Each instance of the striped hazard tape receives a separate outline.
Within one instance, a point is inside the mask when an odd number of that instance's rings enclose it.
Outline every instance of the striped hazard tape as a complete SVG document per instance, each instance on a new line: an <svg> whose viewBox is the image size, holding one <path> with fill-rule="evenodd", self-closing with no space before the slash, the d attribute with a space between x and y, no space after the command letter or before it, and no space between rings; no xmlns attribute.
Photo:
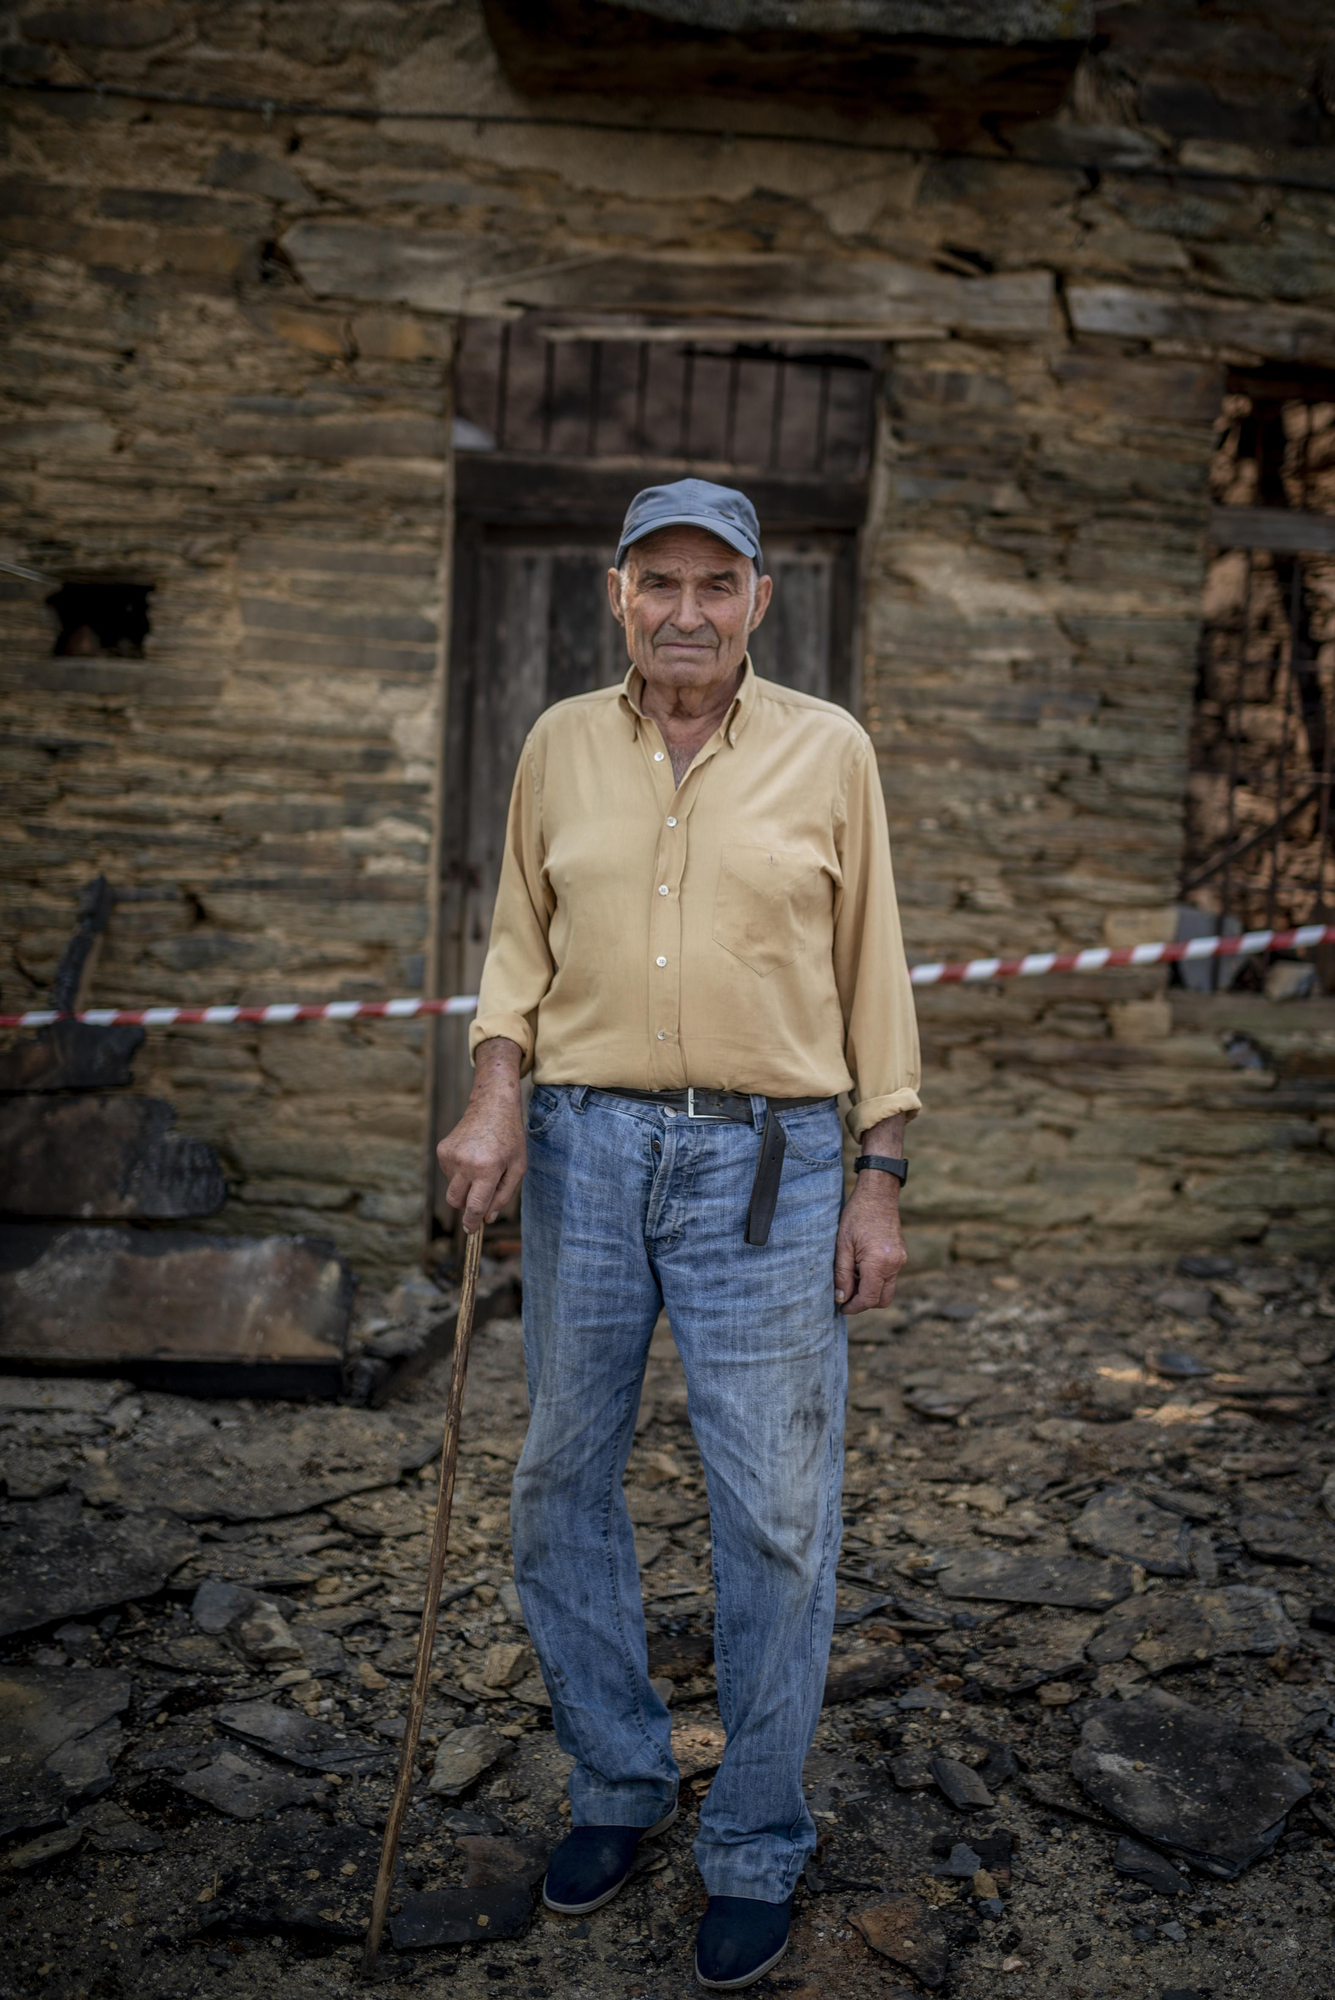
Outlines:
<svg viewBox="0 0 1335 2000"><path fill-rule="evenodd" d="M1283 931L1270 930L1116 948L1092 948L1073 953L1039 953L1016 958L979 959L956 964L920 964L911 969L910 978L915 985L983 981L997 978L1074 971L1079 972L1246 954L1310 947L1335 939L1335 926L1312 925Z"/></svg>
<svg viewBox="0 0 1335 2000"><path fill-rule="evenodd" d="M955 963L918 964L910 969L914 986L971 982L1063 972L1085 972L1310 947L1335 940L1335 926L1311 925L1283 931L1263 930L1227 937L1209 937L1124 947L1092 948L1072 953L1038 953L1015 958L987 958ZM72 1015L49 1009L0 1016L0 1028L40 1028L68 1018L97 1026L273 1025L301 1021L365 1018L404 1019L420 1016L469 1015L476 1010L477 996L463 995L442 999L408 998L374 1001L338 1001L310 1004L282 1003L196 1007L155 1006L132 1009L87 1009Z"/></svg>

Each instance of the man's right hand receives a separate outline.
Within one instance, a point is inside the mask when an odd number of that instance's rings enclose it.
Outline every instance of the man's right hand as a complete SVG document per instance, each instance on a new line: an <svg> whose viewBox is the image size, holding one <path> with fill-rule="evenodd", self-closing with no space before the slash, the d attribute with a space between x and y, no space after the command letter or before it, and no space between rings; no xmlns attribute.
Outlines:
<svg viewBox="0 0 1335 2000"><path fill-rule="evenodd" d="M493 1222L522 1180L526 1170L526 1145L519 1083L522 1053L517 1044L502 1037L481 1042L476 1051L474 1080L467 1109L457 1125L437 1146L437 1161L447 1181L446 1198L450 1206L463 1210L463 1228L471 1235L485 1222Z"/></svg>

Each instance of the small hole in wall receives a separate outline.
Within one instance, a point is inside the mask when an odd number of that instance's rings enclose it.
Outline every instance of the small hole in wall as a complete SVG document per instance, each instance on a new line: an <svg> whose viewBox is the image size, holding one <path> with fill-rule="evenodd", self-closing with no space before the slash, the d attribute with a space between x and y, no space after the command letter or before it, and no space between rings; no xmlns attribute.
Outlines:
<svg viewBox="0 0 1335 2000"><path fill-rule="evenodd" d="M154 586L123 582L68 582L46 600L61 627L53 649L54 656L79 657L116 656L142 658L144 641L151 629L147 602Z"/></svg>

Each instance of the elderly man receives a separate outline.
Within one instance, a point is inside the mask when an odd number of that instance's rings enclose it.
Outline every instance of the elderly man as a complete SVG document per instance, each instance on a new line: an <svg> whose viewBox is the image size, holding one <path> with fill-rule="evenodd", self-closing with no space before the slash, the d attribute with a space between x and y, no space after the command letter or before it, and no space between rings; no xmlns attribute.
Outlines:
<svg viewBox="0 0 1335 2000"><path fill-rule="evenodd" d="M740 492L686 479L634 498L607 585L632 663L623 684L559 703L538 720L520 759L473 1041L476 1074L467 1113L438 1149L449 1196L471 1231L496 1214L528 1172L523 1201L524 1332L531 1421L512 1496L516 1584L572 1769L572 1831L550 1857L545 1903L576 1917L611 1899L630 1874L638 1842L675 1817L677 1785L668 1711L650 1682L639 1575L623 1487L652 1327L667 1306L710 1493L718 1697L728 1745L701 1812L695 1853L710 1899L696 1942L696 1975L709 1988L748 1986L783 1953L796 1879L816 1840L800 1777L820 1709L835 1602L846 1376L845 1315L888 1304L905 1258L898 1217L903 1126L919 1107L916 1029L898 922L882 795L871 741L843 709L756 678L745 647L771 600L754 509ZM837 1096L847 1091L862 1156L845 1202ZM525 1129L519 1078L535 1078Z"/></svg>

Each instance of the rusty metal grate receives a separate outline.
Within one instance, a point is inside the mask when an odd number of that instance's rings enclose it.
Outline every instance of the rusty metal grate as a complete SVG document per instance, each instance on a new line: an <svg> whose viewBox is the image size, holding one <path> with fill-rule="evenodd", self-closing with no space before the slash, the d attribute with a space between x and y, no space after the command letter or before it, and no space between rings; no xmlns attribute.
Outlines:
<svg viewBox="0 0 1335 2000"><path fill-rule="evenodd" d="M1212 539L1216 550L1207 576L1196 698L1190 744L1183 898L1224 923L1236 919L1244 929L1303 924L1328 911L1335 896L1335 856L1332 852L1332 757L1335 750L1335 378L1238 376L1230 384L1213 472Z"/></svg>
<svg viewBox="0 0 1335 2000"><path fill-rule="evenodd" d="M458 449L566 458L646 460L838 479L862 479L868 470L873 433L873 405L881 351L875 343L734 342L720 339L584 338L552 324L518 321L466 321L457 366Z"/></svg>

